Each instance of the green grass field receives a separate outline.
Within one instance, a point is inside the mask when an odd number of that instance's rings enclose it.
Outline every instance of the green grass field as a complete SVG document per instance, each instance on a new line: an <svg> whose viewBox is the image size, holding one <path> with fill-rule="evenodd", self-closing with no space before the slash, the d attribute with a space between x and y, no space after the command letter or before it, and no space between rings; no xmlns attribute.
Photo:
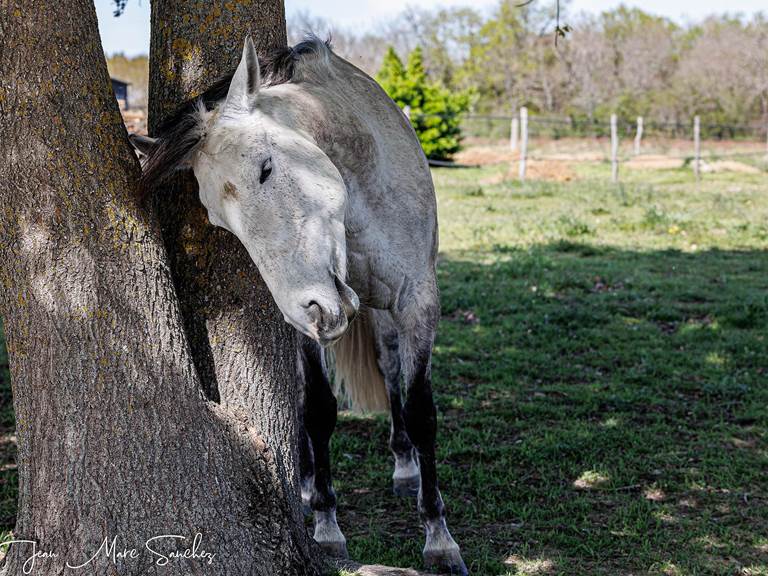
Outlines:
<svg viewBox="0 0 768 576"><path fill-rule="evenodd" d="M689 170L625 171L622 185L608 185L608 165L579 165L576 179L568 183L532 182L523 185L504 177L508 167L435 171L441 224L440 280L443 308L433 370L440 416L438 446L441 483L452 529L472 574L480 576L521 574L616 575L768 575L768 176L709 174L696 186ZM386 417L344 414L333 442L340 521L355 561L419 567L423 537L413 501L395 498L390 492L391 459L387 450L388 424ZM12 527L15 499L15 470L0 471L0 533ZM11 429L10 406L0 417L4 434ZM9 398L7 369L3 367L3 399Z"/></svg>
<svg viewBox="0 0 768 576"><path fill-rule="evenodd" d="M443 313L434 359L434 376L440 415L438 447L443 494L449 510L449 523L473 575L549 574L588 575L686 574L768 575L768 180L764 175L710 175L697 188L688 170L626 172L622 186L610 185L607 165L580 166L577 180L565 184L503 180L507 167L435 171L441 226L440 279ZM340 524L348 536L351 555L359 561L418 567L423 540L413 503L389 495L390 460L386 451L387 421L346 415L334 441Z"/></svg>

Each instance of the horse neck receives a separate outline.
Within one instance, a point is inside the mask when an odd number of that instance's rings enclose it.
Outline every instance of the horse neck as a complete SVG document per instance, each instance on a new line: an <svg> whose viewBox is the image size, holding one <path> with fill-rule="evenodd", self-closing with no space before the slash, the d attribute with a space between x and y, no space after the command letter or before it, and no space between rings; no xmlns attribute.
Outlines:
<svg viewBox="0 0 768 576"><path fill-rule="evenodd" d="M372 177L376 166L376 142L353 99L347 96L339 97L340 91L333 86L327 87L304 84L290 84L269 89L271 100L268 104L277 120L282 124L306 134L333 162L350 188L351 180L358 183Z"/></svg>

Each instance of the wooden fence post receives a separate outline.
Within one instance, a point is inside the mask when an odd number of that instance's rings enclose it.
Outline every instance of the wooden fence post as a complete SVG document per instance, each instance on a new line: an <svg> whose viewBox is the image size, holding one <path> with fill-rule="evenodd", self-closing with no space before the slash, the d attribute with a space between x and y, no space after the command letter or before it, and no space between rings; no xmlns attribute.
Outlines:
<svg viewBox="0 0 768 576"><path fill-rule="evenodd" d="M524 182L526 177L526 162L528 139L528 112L526 107L521 107L520 112L521 149L520 151L519 176L521 182Z"/></svg>
<svg viewBox="0 0 768 576"><path fill-rule="evenodd" d="M612 114L610 119L611 141L611 168L612 166L611 174L612 182L618 182L618 146L619 144L618 137L617 114Z"/></svg>
<svg viewBox="0 0 768 576"><path fill-rule="evenodd" d="M698 114L694 118L694 171L697 182L700 178L700 118Z"/></svg>
<svg viewBox="0 0 768 576"><path fill-rule="evenodd" d="M518 145L519 123L519 118L515 116L512 118L510 128L510 150L513 152L517 150Z"/></svg>
<svg viewBox="0 0 768 576"><path fill-rule="evenodd" d="M634 154L639 156L641 149L641 144L643 133L643 117L638 115L637 120L637 124L636 133L634 141Z"/></svg>

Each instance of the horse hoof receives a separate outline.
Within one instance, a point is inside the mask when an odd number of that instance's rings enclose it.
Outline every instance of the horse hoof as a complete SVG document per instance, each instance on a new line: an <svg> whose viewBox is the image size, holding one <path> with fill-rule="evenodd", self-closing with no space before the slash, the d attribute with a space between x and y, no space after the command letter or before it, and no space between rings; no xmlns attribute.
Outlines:
<svg viewBox="0 0 768 576"><path fill-rule="evenodd" d="M393 478L393 491L396 496L412 498L417 496L420 488L420 476L416 476L405 478Z"/></svg>
<svg viewBox="0 0 768 576"><path fill-rule="evenodd" d="M318 542L326 556L332 557L333 558L348 559L348 554L346 545L346 541L327 541L325 542Z"/></svg>
<svg viewBox="0 0 768 576"><path fill-rule="evenodd" d="M337 523L335 509L325 511L318 510L314 511L315 526L314 539L321 547L327 556L346 559L348 556L345 537L339 528Z"/></svg>
<svg viewBox="0 0 768 576"><path fill-rule="evenodd" d="M425 568L429 571L434 571L443 574L447 574L461 576L468 576L469 573L457 547L453 549L424 551L424 560Z"/></svg>

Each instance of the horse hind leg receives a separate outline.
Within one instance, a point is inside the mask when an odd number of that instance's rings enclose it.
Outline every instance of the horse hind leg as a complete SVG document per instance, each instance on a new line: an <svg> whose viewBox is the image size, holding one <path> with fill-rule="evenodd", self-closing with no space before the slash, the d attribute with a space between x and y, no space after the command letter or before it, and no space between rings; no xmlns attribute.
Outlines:
<svg viewBox="0 0 768 576"><path fill-rule="evenodd" d="M302 474L302 499L306 498L314 516L314 539L323 549L326 554L333 557L347 558L346 540L338 525L336 517L336 496L332 484L329 444L337 419L337 402L332 390L322 359L322 351L318 344L302 335L300 360L302 365L300 372L304 375L304 397L303 424L311 451L313 468L311 476L306 470Z"/></svg>
<svg viewBox="0 0 768 576"><path fill-rule="evenodd" d="M403 497L417 497L420 485L420 475L416 451L407 433L403 416L403 409L401 389L401 380L402 376L397 329L388 311L375 311L373 317L375 325L377 360L386 384L390 407L391 426L389 442L389 446L395 460L393 476L393 491L395 495Z"/></svg>
<svg viewBox="0 0 768 576"><path fill-rule="evenodd" d="M439 316L439 308L436 304L420 314L410 309L411 314L404 315L403 319L417 319L409 325L402 321L400 333L400 351L401 363L405 366L406 398L403 415L407 433L417 450L421 480L418 496L418 511L426 533L426 541L423 553L426 568L466 576L468 572L458 546L448 530L444 503L438 487L435 451L437 415L432 393L431 376L431 356L435 330Z"/></svg>

